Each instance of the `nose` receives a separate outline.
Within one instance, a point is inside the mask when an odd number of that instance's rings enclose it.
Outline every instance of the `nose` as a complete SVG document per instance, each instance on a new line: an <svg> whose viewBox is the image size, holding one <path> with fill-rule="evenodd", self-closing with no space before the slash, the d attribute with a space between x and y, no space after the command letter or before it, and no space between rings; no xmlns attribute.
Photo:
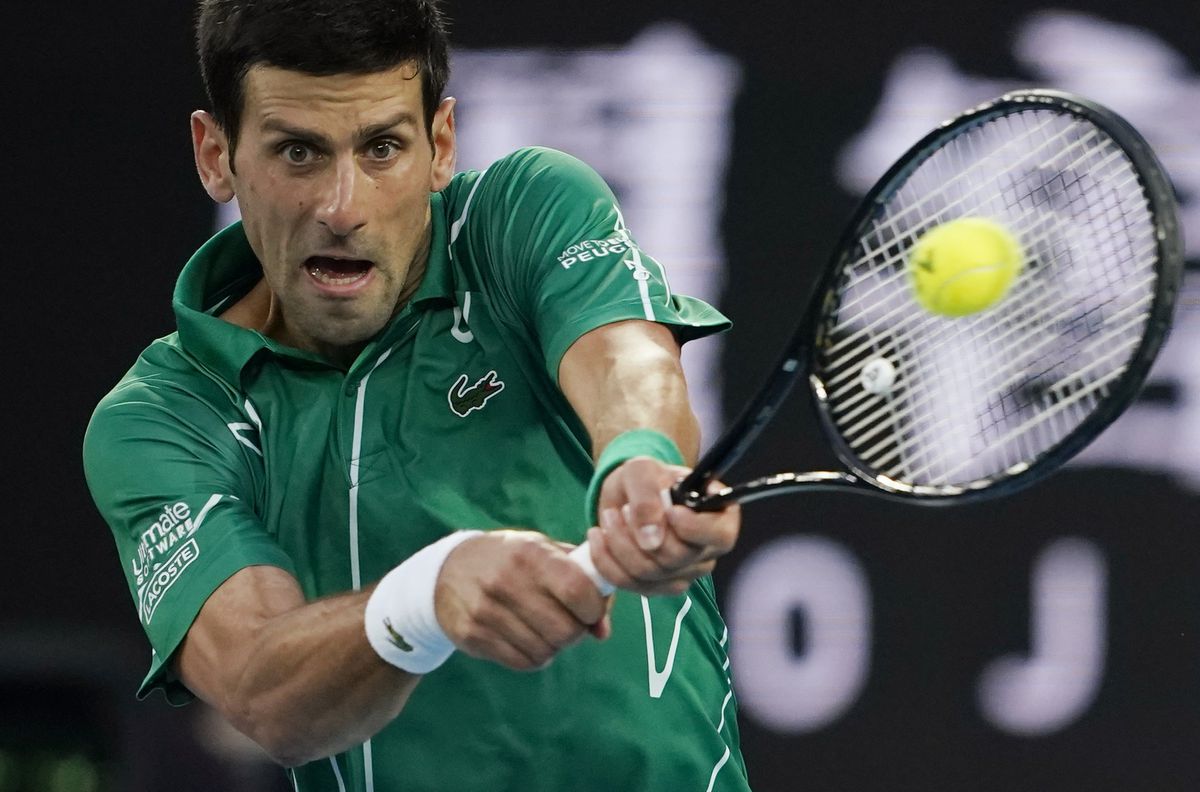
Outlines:
<svg viewBox="0 0 1200 792"><path fill-rule="evenodd" d="M362 183L362 175L353 158L349 157L337 161L336 165L329 173L330 182L317 209L316 218L319 223L324 226L335 236L345 237L366 225L366 215L364 203L364 194L369 187Z"/></svg>

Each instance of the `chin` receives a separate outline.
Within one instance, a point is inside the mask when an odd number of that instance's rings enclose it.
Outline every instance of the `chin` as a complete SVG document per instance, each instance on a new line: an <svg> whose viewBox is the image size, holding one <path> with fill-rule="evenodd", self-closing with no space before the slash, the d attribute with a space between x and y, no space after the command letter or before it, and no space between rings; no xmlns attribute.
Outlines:
<svg viewBox="0 0 1200 792"><path fill-rule="evenodd" d="M332 347L350 347L362 345L368 342L382 331L390 317L384 317L380 320L373 317L369 319L359 318L348 321L329 321L324 323L319 327L314 327L310 335L315 340L322 345Z"/></svg>

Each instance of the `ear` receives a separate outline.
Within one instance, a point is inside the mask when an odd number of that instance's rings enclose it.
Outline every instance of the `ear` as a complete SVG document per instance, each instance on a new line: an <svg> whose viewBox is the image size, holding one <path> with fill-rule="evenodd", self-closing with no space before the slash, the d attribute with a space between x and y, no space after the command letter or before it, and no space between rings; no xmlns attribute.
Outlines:
<svg viewBox="0 0 1200 792"><path fill-rule="evenodd" d="M441 103L435 114L431 127L433 148L433 156L431 173L432 191L436 192L446 188L455 172L457 150L454 111L456 100L448 96Z"/></svg>
<svg viewBox="0 0 1200 792"><path fill-rule="evenodd" d="M229 147L227 138L211 114L204 111L195 111L191 116L191 129L195 162L202 185L213 200L225 204L234 198L234 193L229 157Z"/></svg>

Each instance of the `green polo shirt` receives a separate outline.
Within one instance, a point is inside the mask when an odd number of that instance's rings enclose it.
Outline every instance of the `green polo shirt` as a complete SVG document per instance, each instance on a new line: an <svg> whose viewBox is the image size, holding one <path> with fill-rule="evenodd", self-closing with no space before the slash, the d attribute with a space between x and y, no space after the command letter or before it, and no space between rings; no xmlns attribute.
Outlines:
<svg viewBox="0 0 1200 792"><path fill-rule="evenodd" d="M462 173L432 199L433 239L427 272L417 293L346 370L216 318L262 276L240 224L224 230L199 250L182 272L174 295L178 332L153 343L97 409L87 432L83 457L89 486L115 537L129 587L154 652L142 694L161 686L173 702L188 699L169 662L207 597L235 572L249 565L274 565L293 573L310 599L371 585L410 554L456 529L525 527L577 544L586 530L582 499L593 468L586 431L556 384L560 358L579 336L606 323L638 317L666 324L684 341L727 327L726 319L703 302L671 293L662 266L636 248L608 186L580 161L548 149L523 149L480 172ZM708 578L679 598L647 598L621 591L614 606L614 638L568 648L544 672L519 673L459 654L422 680L402 714L362 747L290 771L297 790L741 790L746 788L728 672L726 633Z"/></svg>

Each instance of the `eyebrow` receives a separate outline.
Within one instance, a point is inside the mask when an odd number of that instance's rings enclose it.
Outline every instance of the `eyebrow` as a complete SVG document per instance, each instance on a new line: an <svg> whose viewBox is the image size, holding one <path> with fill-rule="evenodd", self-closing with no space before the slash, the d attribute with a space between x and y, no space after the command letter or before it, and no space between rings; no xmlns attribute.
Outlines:
<svg viewBox="0 0 1200 792"><path fill-rule="evenodd" d="M378 136L396 127L401 126L418 127L417 118L410 112L402 111L382 123L359 128L356 132L359 140L368 140Z"/></svg>
<svg viewBox="0 0 1200 792"><path fill-rule="evenodd" d="M270 118L262 123L262 131L267 132L278 132L296 139L314 143L327 148L331 147L332 143L328 137L317 132L293 126L284 121L274 118ZM406 110L401 112L380 123L358 128L355 133L357 141L366 141L372 139L398 126L417 127L417 121L414 115Z"/></svg>

